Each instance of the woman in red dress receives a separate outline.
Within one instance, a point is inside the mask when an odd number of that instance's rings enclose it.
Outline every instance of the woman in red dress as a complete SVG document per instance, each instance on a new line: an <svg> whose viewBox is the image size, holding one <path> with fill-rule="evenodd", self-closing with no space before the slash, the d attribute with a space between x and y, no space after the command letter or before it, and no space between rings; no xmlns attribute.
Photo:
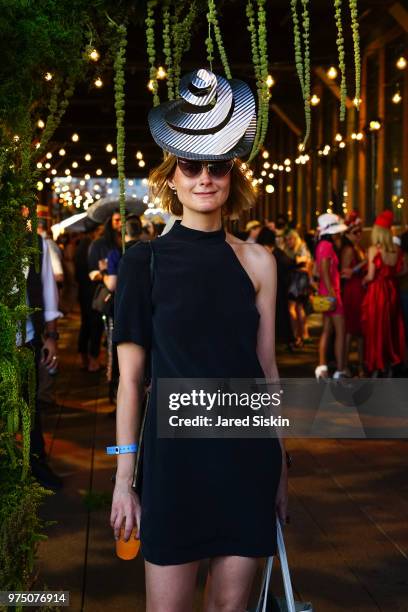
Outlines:
<svg viewBox="0 0 408 612"><path fill-rule="evenodd" d="M404 325L397 282L397 276L403 271L403 259L401 250L393 243L392 236L390 229L393 222L393 215L391 211L385 210L377 217L372 232L371 245L368 252L368 271L362 283L368 283L367 290L362 306L362 325L364 338L366 367L372 376L385 375L392 375L392 367L403 362L405 351L405 338Z"/></svg>
<svg viewBox="0 0 408 612"><path fill-rule="evenodd" d="M363 375L364 370L363 365L364 358L363 353L363 335L361 321L361 307L365 295L365 291L362 283L363 275L363 270L366 264L366 258L365 253L360 245L362 234L362 222L357 212L353 211L346 217L345 222L348 227L344 237L344 242L341 253L341 275L343 282L343 303L345 319L345 360L347 364L353 338L357 340L358 360L358 371L359 375Z"/></svg>

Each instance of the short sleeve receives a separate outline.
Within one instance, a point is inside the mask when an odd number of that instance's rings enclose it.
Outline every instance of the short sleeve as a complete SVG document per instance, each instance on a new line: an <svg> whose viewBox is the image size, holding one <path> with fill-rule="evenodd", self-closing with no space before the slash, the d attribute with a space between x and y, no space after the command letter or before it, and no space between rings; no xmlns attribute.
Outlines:
<svg viewBox="0 0 408 612"><path fill-rule="evenodd" d="M113 340L116 344L127 342L138 344L148 350L151 346L152 324L152 310L150 269L151 249L148 243L139 243L127 251L121 259L119 266L117 288L115 294L115 305L114 309L115 315L114 323Z"/></svg>
<svg viewBox="0 0 408 612"><path fill-rule="evenodd" d="M323 240L318 244L318 248L317 259L320 261L325 258L332 258L333 256L333 249L332 245L329 241L325 240Z"/></svg>

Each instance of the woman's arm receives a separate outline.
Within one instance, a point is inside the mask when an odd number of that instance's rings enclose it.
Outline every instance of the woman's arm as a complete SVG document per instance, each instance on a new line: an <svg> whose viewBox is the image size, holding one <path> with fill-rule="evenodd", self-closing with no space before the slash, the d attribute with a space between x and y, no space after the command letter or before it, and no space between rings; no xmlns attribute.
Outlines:
<svg viewBox="0 0 408 612"><path fill-rule="evenodd" d="M330 258L326 257L321 260L320 269L321 277L325 285L328 292L329 296L335 297L335 293L333 288L331 279L330 274Z"/></svg>
<svg viewBox="0 0 408 612"><path fill-rule="evenodd" d="M115 292L117 284L117 275L110 274L103 276L103 280L105 285L111 292Z"/></svg>
<svg viewBox="0 0 408 612"><path fill-rule="evenodd" d="M365 284L372 281L374 279L375 273L375 269L374 258L377 250L375 246L370 246L368 252L368 270L366 276L363 278L362 283Z"/></svg>
<svg viewBox="0 0 408 612"><path fill-rule="evenodd" d="M257 343L257 351L258 357L266 378L273 382L279 382L279 375L276 362L275 345L275 321L276 299L277 280L276 259L265 250L259 257L259 263L257 267L257 278L259 285L259 289L257 293L256 303L260 318ZM282 454L282 461L281 476L276 499L276 508L279 518L282 523L286 523L288 502L288 481L286 455L284 440L277 431L278 438L281 446Z"/></svg>
<svg viewBox="0 0 408 612"><path fill-rule="evenodd" d="M118 356L120 372L120 379L117 398L117 410L116 423L117 445L127 445L137 442L141 418L140 409L144 393L145 349L138 345L131 343L123 343L118 345ZM134 526L136 526L137 536L139 538L140 520L140 502L132 487L133 476L136 456L134 453L117 455L117 470L110 522L114 532L115 539L118 539L121 527L125 520L125 527L124 540L128 539Z"/></svg>

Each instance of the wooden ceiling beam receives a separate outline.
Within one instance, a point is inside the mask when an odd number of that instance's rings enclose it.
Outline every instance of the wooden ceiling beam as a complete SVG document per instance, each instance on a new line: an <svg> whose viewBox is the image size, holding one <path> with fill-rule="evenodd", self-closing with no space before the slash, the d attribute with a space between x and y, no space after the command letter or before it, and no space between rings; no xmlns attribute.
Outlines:
<svg viewBox="0 0 408 612"><path fill-rule="evenodd" d="M302 132L301 128L296 125L281 108L276 104L274 103L270 105L271 110L273 110L276 114L289 128L297 137L301 136Z"/></svg>
<svg viewBox="0 0 408 612"><path fill-rule="evenodd" d="M402 27L408 33L408 11L404 8L400 2L397 2L391 6L388 11L391 15Z"/></svg>

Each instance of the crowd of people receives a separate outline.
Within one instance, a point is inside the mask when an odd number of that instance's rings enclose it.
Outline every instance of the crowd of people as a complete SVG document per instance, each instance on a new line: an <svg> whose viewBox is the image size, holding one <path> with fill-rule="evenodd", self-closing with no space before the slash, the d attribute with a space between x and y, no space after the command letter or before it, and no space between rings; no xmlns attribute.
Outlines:
<svg viewBox="0 0 408 612"><path fill-rule="evenodd" d="M283 214L276 221L263 224L253 219L246 226L248 243L256 242L265 246L276 257L278 280L276 326L277 338L293 351L310 342L307 318L313 311L313 295L328 298L323 314L323 322L319 345L319 362L315 370L316 378L328 377L333 363L335 379L353 375L378 377L401 375L407 370L406 340L408 331L408 231L399 236L393 232L393 212L386 210L377 216L369 236L363 241L363 223L356 211L349 213L344 220L334 214L326 213L319 216L316 231L303 233L292 227ZM354 342L356 343L357 363L350 362Z"/></svg>

